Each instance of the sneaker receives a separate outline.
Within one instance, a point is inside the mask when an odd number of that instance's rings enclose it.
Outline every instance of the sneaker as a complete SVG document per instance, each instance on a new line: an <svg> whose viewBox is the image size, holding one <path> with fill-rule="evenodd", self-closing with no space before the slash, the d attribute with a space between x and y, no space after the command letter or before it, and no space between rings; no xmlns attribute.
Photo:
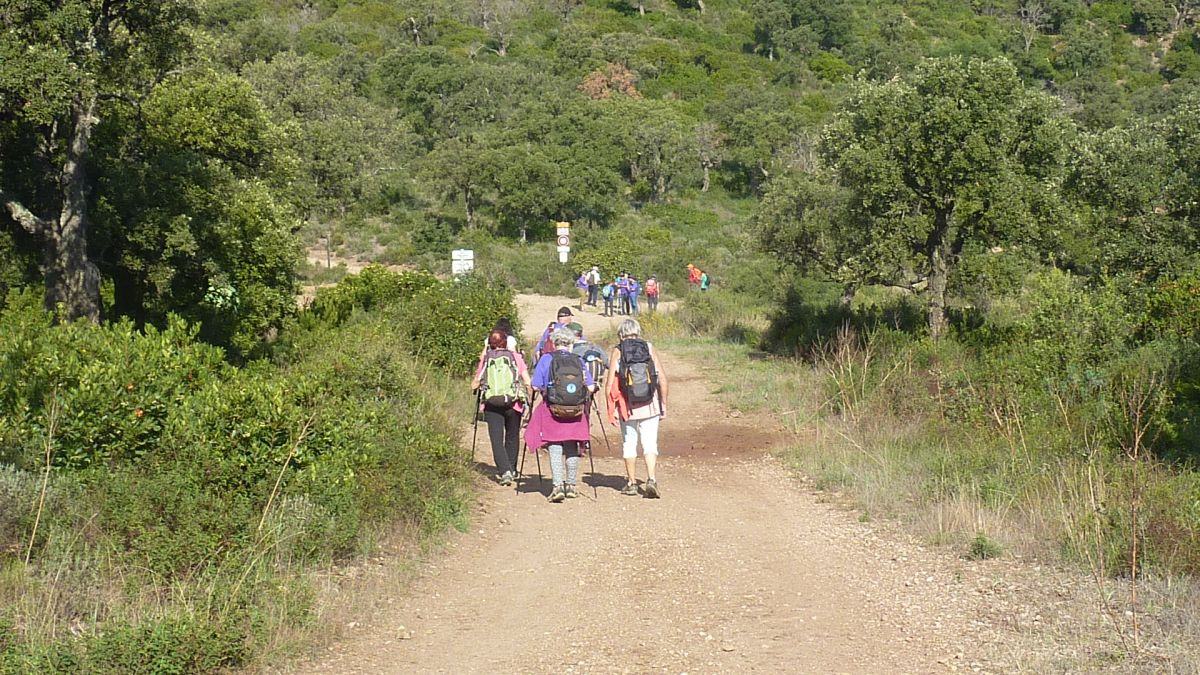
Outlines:
<svg viewBox="0 0 1200 675"><path fill-rule="evenodd" d="M645 494L647 498L659 498L660 494L655 479L648 479L644 487Z"/></svg>
<svg viewBox="0 0 1200 675"><path fill-rule="evenodd" d="M622 494L627 495L638 495L638 486L636 481L629 481L626 485L621 491Z"/></svg>
<svg viewBox="0 0 1200 675"><path fill-rule="evenodd" d="M550 503L560 503L566 498L566 494L562 486L556 485L553 488L547 499Z"/></svg>
<svg viewBox="0 0 1200 675"><path fill-rule="evenodd" d="M575 484L567 484L565 487L565 497L570 499L577 498L579 495Z"/></svg>
<svg viewBox="0 0 1200 675"><path fill-rule="evenodd" d="M514 482L515 478L515 474L511 471L507 471L502 475L498 477L498 481L500 485L505 486L511 486Z"/></svg>

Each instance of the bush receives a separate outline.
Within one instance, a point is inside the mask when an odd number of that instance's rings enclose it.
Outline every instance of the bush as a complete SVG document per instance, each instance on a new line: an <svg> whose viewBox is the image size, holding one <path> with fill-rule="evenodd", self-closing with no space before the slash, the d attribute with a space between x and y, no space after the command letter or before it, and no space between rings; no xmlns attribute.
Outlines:
<svg viewBox="0 0 1200 675"><path fill-rule="evenodd" d="M999 557L1003 552L1003 547L999 544L982 533L977 533L970 543L968 550L968 558L975 560L986 560Z"/></svg>
<svg viewBox="0 0 1200 675"><path fill-rule="evenodd" d="M162 331L150 326L140 333L127 321L99 327L82 321L55 327L32 294L25 293L11 299L11 306L0 315L0 411L0 438L8 441L0 449L0 459L26 467L41 466L44 440L53 432L54 461L57 466L78 468L95 464L106 465L137 459L158 445L169 412L185 397L228 372L219 349L197 342L197 330L172 317Z"/></svg>
<svg viewBox="0 0 1200 675"><path fill-rule="evenodd" d="M293 575L361 551L364 540L383 523L401 520L424 532L463 523L468 461L446 429L446 411L461 407L434 364L465 370L477 354L480 337L501 314L515 315L511 293L477 280L439 282L426 275L397 275L380 270L327 294L322 317L290 329L274 361L230 366L218 349L197 343L195 329L173 319L164 330L136 331L127 323L52 325L31 295L15 295L0 316L0 460L0 563L23 554L41 486L41 453L48 440L56 462L31 564L0 568L0 670L198 672L239 667L259 648L256 636L281 593L299 593L284 621L305 621L304 584ZM81 638L62 637L60 622L92 616ZM388 304L388 312L353 312L354 308ZM56 583L43 584L44 575L55 569Z"/></svg>
<svg viewBox="0 0 1200 675"><path fill-rule="evenodd" d="M385 306L415 295L422 290L436 284L436 278L425 272L409 272L397 273L380 266L372 265L365 268L358 274L347 277L334 286L319 289L306 315L334 325L344 322L355 309L366 311Z"/></svg>
<svg viewBox="0 0 1200 675"><path fill-rule="evenodd" d="M478 278L464 277L429 286L401 305L391 315L413 351L420 359L458 374L466 374L475 363L484 337L500 317L508 317L515 322L518 316L512 292L506 288L489 284Z"/></svg>

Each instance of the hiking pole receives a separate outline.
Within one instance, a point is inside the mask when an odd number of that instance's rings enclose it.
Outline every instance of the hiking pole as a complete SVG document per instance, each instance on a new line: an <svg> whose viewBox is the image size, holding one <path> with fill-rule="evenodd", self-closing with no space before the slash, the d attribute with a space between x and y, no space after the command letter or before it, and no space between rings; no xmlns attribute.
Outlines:
<svg viewBox="0 0 1200 675"><path fill-rule="evenodd" d="M597 479L594 458L594 450L589 439L588 448L588 453L592 478L593 496L594 500L598 500ZM591 396L591 409L595 412L602 431L604 431L603 426L603 419L596 405L595 396L595 391Z"/></svg>
<svg viewBox="0 0 1200 675"><path fill-rule="evenodd" d="M473 461L475 457L477 442L477 436L478 424L480 413L480 406L482 405L483 389L482 387L476 390L475 406L473 410L473 439L471 453L471 460Z"/></svg>

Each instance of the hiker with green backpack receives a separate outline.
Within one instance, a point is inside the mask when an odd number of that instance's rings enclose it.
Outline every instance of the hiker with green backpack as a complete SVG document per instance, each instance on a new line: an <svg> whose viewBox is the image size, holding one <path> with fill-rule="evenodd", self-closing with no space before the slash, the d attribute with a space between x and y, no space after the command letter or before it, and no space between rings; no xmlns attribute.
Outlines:
<svg viewBox="0 0 1200 675"><path fill-rule="evenodd" d="M536 452L544 445L549 451L553 486L547 500L554 503L579 496L576 485L583 446L591 439L587 406L595 389L595 382L583 359L572 351L576 338L575 331L565 326L552 331L548 338L554 350L541 355L534 369L531 386L541 400L534 408L525 436L527 451Z"/></svg>
<svg viewBox="0 0 1200 675"><path fill-rule="evenodd" d="M504 331L497 329L489 332L487 348L480 357L471 388L479 393L480 409L486 422L499 484L507 486L512 484L516 477L516 466L521 423L528 400L527 392L531 391L531 379L525 360L517 350L509 348L509 336Z"/></svg>
<svg viewBox="0 0 1200 675"><path fill-rule="evenodd" d="M636 319L627 319L618 326L619 345L610 353L611 374L607 382L607 391L609 422L615 425L619 415L623 438L623 456L628 482L621 492L627 495L637 495L639 491L636 475L637 448L640 441L647 470L647 480L641 489L647 498L659 498L660 492L656 478L659 423L666 415L668 388L666 374L652 345L641 338L641 327Z"/></svg>

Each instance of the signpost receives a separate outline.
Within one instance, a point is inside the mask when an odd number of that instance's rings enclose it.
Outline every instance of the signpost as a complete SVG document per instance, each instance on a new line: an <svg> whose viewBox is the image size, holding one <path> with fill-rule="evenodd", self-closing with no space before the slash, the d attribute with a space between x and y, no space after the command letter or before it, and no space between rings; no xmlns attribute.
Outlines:
<svg viewBox="0 0 1200 675"><path fill-rule="evenodd" d="M570 250L570 223L565 221L556 221L557 247L560 263L567 264Z"/></svg>
<svg viewBox="0 0 1200 675"><path fill-rule="evenodd" d="M474 269L474 254L473 250L467 249L457 249L452 251L452 274L455 276L471 273Z"/></svg>

